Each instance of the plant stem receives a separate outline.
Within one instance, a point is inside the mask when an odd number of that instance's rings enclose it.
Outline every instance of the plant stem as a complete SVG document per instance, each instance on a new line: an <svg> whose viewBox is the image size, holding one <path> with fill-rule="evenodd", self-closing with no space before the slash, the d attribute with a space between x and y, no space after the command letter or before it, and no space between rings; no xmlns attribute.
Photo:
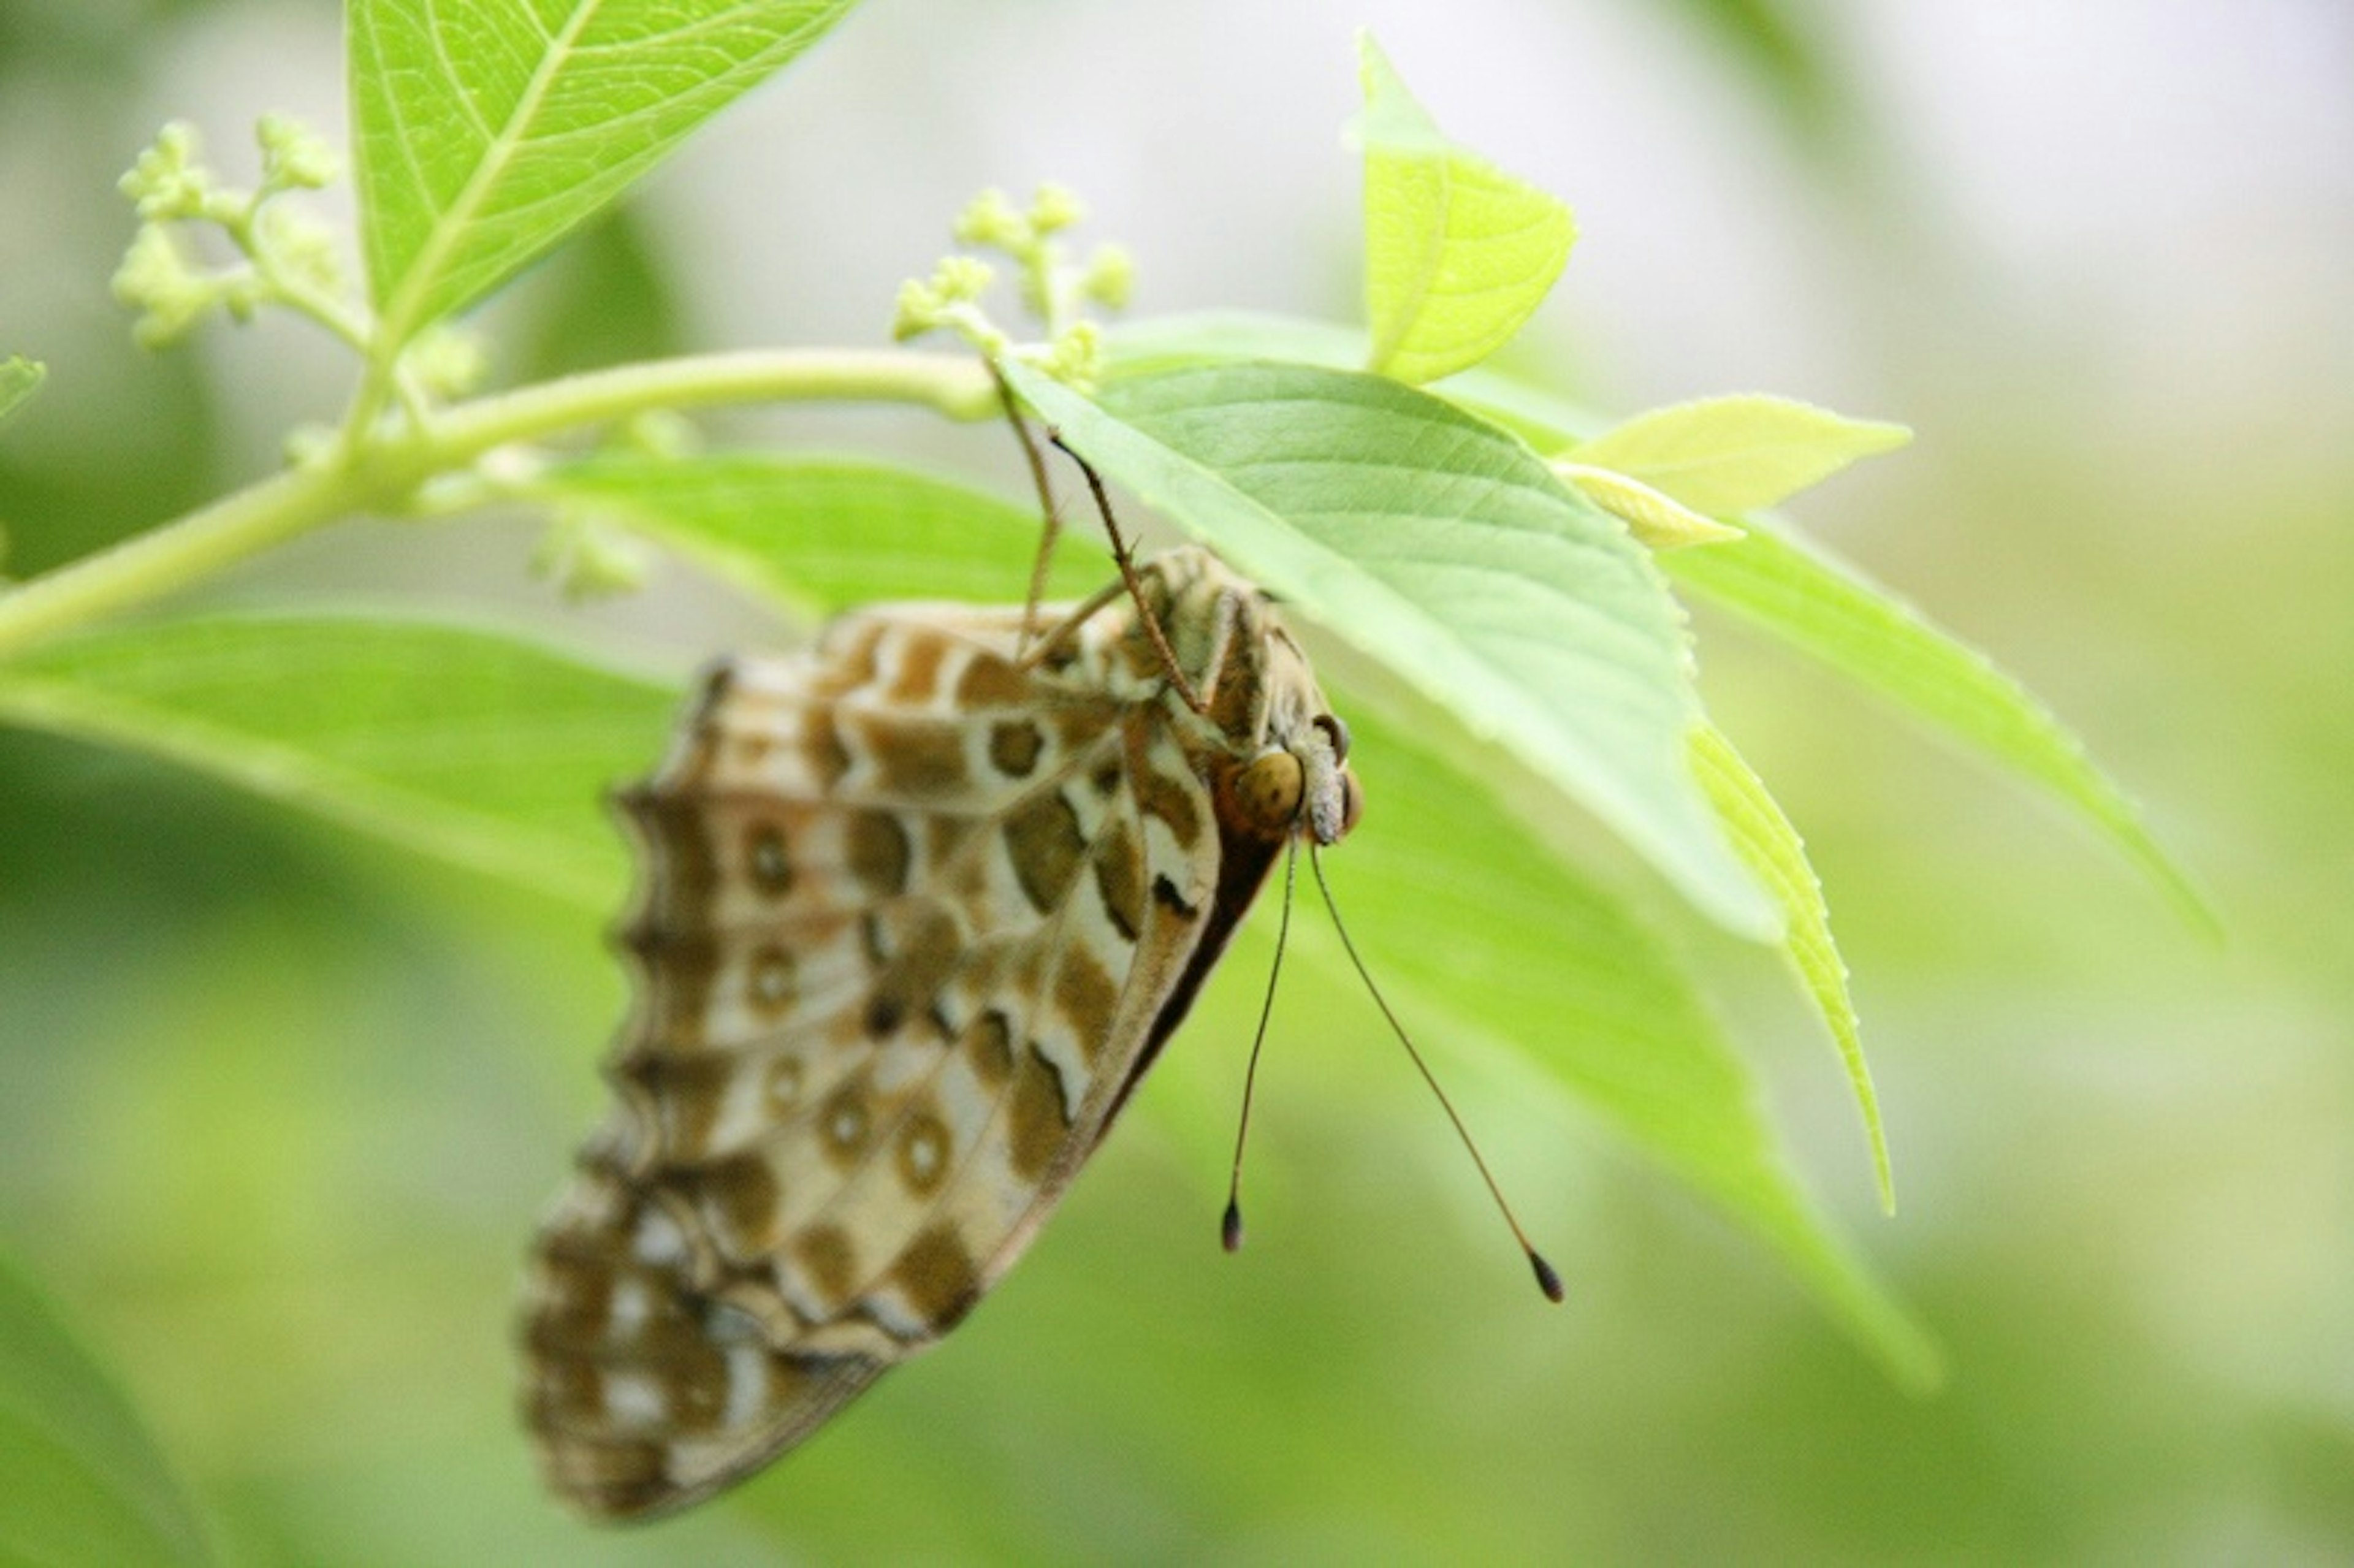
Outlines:
<svg viewBox="0 0 2354 1568"><path fill-rule="evenodd" d="M0 659L80 625L164 595L322 524L350 509L349 477L324 470L296 470L249 486L153 530L140 534L0 594Z"/></svg>
<svg viewBox="0 0 2354 1568"><path fill-rule="evenodd" d="M652 362L577 376L476 400L448 409L431 423L378 444L332 450L316 462L271 477L0 594L0 660L76 628L186 588L227 567L355 512L397 508L427 480L459 468L499 446L629 418L651 410L768 401L896 402L928 407L959 420L991 417L997 411L991 384L982 365L963 355L811 350L738 352Z"/></svg>
<svg viewBox="0 0 2354 1568"><path fill-rule="evenodd" d="M775 401L887 402L928 407L951 418L969 420L996 417L998 409L985 366L970 355L915 354L896 351L741 351L651 362L579 375L461 405L446 412L419 440L415 454L432 471L448 471L499 446L585 426L628 418L648 410Z"/></svg>

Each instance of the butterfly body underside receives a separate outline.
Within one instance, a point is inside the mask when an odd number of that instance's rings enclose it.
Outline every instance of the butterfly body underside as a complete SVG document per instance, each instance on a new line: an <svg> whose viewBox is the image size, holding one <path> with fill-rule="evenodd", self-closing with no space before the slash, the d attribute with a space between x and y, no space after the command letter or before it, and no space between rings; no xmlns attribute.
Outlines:
<svg viewBox="0 0 2354 1568"><path fill-rule="evenodd" d="M1108 594L1044 620L1052 630L1021 658L1022 610L889 605L843 615L804 654L734 660L714 669L660 771L619 800L643 853L640 895L618 938L638 973L634 1004L607 1069L617 1102L538 1237L525 1298L526 1410L552 1487L592 1515L635 1518L685 1505L744 1477L806 1436L879 1374L944 1335L1017 1259L1171 1033L1289 837L1335 842L1357 815L1344 740L1302 655L1259 591L1201 551L1182 548L1143 565L1138 599ZM1202 708L1187 705L1142 619L1150 614Z"/></svg>

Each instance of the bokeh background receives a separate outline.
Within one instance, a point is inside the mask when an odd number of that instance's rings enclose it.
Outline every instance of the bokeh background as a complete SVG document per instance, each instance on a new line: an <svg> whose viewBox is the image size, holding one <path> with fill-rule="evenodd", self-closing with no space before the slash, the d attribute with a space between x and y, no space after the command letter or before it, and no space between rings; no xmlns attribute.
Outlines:
<svg viewBox="0 0 2354 1568"><path fill-rule="evenodd" d="M938 254L948 216L981 185L1068 181L1140 259L1140 311L1240 307L1354 315L1353 28L1367 24L1450 132L1574 203L1585 232L1563 283L1509 362L1608 409L1756 388L1915 425L1920 441L1804 501L1802 521L2020 675L2077 726L2213 894L2229 939L2209 946L2074 824L1810 671L1703 619L1710 698L1806 832L1833 902L1892 1128L1903 1209L1883 1222L1832 1058L1768 963L1686 932L1818 1192L1949 1349L1950 1386L1927 1401L1897 1393L1756 1246L1582 1122L1520 1103L1443 1040L1429 1042L1575 1295L1543 1312L1412 1075L1313 974L1285 998L1256 1138L1254 1247L1230 1262L1210 1242L1260 941L1247 946L1030 1260L953 1340L735 1500L649 1532L592 1533L541 1498L510 1414L509 1313L521 1245L600 1096L591 1070L622 999L591 912L416 861L150 762L20 732L0 733L0 1239L121 1378L239 1563L1976 1561L2336 1563L2354 1559L2354 15L2337 0L2068 0L1937 6L1852 0L1531 0L1117 5L1099 0L876 0L488 316L509 376L673 348L878 341L896 283ZM338 8L323 1L7 0L0 7L0 347L48 360L52 384L0 441L10 572L26 576L267 471L290 424L333 416L345 366L299 324L218 332L163 358L134 352L105 282L133 227L111 184L164 118L194 118L232 169L264 110L341 130ZM221 585L216 598L391 597L545 620L565 614L526 573L527 525L340 528ZM739 421L737 435L914 456L1011 483L1001 436L862 413ZM779 629L675 576L593 625L677 663Z"/></svg>

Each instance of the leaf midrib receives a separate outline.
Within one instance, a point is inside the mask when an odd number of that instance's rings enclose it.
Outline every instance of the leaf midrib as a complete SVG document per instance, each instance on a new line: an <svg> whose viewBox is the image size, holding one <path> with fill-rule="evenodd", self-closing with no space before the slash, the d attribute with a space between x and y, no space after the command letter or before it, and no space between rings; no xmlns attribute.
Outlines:
<svg viewBox="0 0 2354 1568"><path fill-rule="evenodd" d="M539 63L514 111L485 148L467 183L449 207L440 211L386 313L381 342L393 352L405 345L419 323L414 319L443 273L445 260L456 249L524 140L520 127L527 126L537 114L561 65L571 58L571 46L600 7L602 0L585 0L575 6L563 30L546 37ZM432 34L436 54L461 101L469 103L460 78L442 52L440 33ZM394 125L405 148L410 144L398 97L392 99ZM419 190L431 196L420 176Z"/></svg>
<svg viewBox="0 0 2354 1568"><path fill-rule="evenodd" d="M1378 373L1391 366L1428 302L1446 249L1451 242L1451 220L1454 202L1452 154L1443 154L1427 161L1434 164L1438 188L1437 202L1438 220L1429 228L1428 236L1417 260L1410 307L1398 313L1395 329L1375 344L1369 367ZM1412 159L1408 154L1394 153L1394 156Z"/></svg>

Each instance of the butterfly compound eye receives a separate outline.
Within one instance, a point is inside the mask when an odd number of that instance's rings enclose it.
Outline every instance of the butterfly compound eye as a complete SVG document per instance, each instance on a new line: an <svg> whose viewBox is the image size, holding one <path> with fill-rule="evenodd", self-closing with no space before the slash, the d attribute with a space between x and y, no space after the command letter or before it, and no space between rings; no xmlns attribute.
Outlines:
<svg viewBox="0 0 2354 1568"><path fill-rule="evenodd" d="M1305 774L1299 758L1288 750L1271 750L1257 758L1241 771L1235 785L1237 801L1251 820L1270 832L1287 830L1298 817L1305 787Z"/></svg>

